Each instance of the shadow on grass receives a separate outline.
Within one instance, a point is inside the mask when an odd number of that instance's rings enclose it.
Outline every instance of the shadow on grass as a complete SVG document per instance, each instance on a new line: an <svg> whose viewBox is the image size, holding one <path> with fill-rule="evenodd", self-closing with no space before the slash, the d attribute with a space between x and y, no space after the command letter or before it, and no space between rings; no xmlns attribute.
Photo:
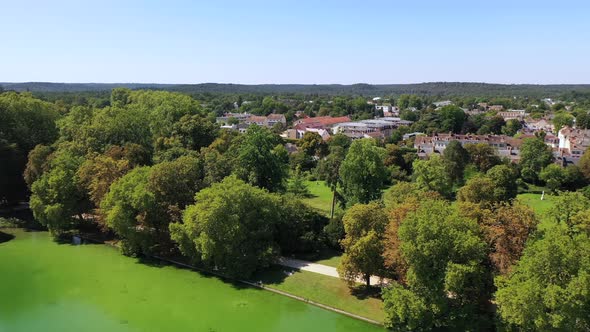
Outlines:
<svg viewBox="0 0 590 332"><path fill-rule="evenodd" d="M381 299L381 288L379 287L373 286L359 285L350 289L350 293L355 297L360 300L363 300L368 298Z"/></svg>
<svg viewBox="0 0 590 332"><path fill-rule="evenodd" d="M0 243L8 242L9 241L15 238L15 235L2 232L1 230L0 232Z"/></svg>
<svg viewBox="0 0 590 332"><path fill-rule="evenodd" d="M297 254L293 255L293 257L299 259L314 262L324 260L328 260L338 256L342 256L342 252L339 251L331 248L325 248L317 252L301 254Z"/></svg>
<svg viewBox="0 0 590 332"><path fill-rule="evenodd" d="M263 285L268 285L279 284L283 283L285 279L295 273L300 272L296 269L277 265L273 265L265 269L257 272L253 276L249 278L251 282L257 283L258 282L262 282Z"/></svg>

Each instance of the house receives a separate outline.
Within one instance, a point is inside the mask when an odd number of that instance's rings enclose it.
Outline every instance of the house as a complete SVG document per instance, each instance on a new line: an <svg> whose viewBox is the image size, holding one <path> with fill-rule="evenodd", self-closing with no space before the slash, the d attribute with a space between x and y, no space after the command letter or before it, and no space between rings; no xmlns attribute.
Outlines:
<svg viewBox="0 0 590 332"><path fill-rule="evenodd" d="M266 122L265 124L266 126L271 128L278 123L280 123L284 126L286 126L286 119L284 115L282 114L271 114L266 117Z"/></svg>
<svg viewBox="0 0 590 332"><path fill-rule="evenodd" d="M551 122L550 120L544 118L537 120L535 120L531 118L526 118L524 122L524 126L525 130L533 132L538 131L543 131L553 133L554 131L554 126Z"/></svg>
<svg viewBox="0 0 590 332"><path fill-rule="evenodd" d="M446 101L439 101L432 103L434 104L436 108L438 108L446 106L452 105L452 101L448 100L444 100Z"/></svg>
<svg viewBox="0 0 590 332"><path fill-rule="evenodd" d="M496 111L499 112L504 110L504 106L502 105L490 105L488 109L492 111Z"/></svg>
<svg viewBox="0 0 590 332"><path fill-rule="evenodd" d="M421 132L414 132L412 133L404 134L402 137L403 140L407 140L413 137L420 136L425 136L425 134Z"/></svg>
<svg viewBox="0 0 590 332"><path fill-rule="evenodd" d="M497 115L502 117L505 121L508 121L513 119L517 120L522 121L526 116L527 115L525 110L508 110L510 111L506 111L498 112Z"/></svg>
<svg viewBox="0 0 590 332"><path fill-rule="evenodd" d="M450 142L455 141L459 141L462 145L484 143L493 147L499 156L508 158L514 162L518 162L520 158L519 155L520 150L519 149L523 139L502 135L473 135L469 134L465 135L454 134L435 134L431 136L416 136L414 143L414 147L417 149L419 157L423 158L434 153L442 154Z"/></svg>
<svg viewBox="0 0 590 332"><path fill-rule="evenodd" d="M292 128L294 129L288 129L283 132L280 136L284 138L291 139L300 139L308 132L312 132L316 133L321 136L324 141L327 141L331 136L329 131L325 129L317 128L312 128L296 129Z"/></svg>
<svg viewBox="0 0 590 332"><path fill-rule="evenodd" d="M375 105L375 109L378 111L382 111L384 117L391 117L398 116L399 114L399 109L396 107L389 104L385 104L381 105Z"/></svg>
<svg viewBox="0 0 590 332"><path fill-rule="evenodd" d="M590 129L575 129L566 126L559 131L558 136L559 141L558 156L565 164L570 163L577 164L585 151L590 145Z"/></svg>
<svg viewBox="0 0 590 332"><path fill-rule="evenodd" d="M267 119L265 116L261 116L251 115L251 116L247 118L244 122L246 125L250 125L255 124L259 126L265 126Z"/></svg>
<svg viewBox="0 0 590 332"><path fill-rule="evenodd" d="M337 117L325 116L320 117L313 117L300 119L294 122L294 128L301 130L308 128L314 128L329 129L333 127L333 126L337 124L346 122L350 122L352 120L347 116Z"/></svg>
<svg viewBox="0 0 590 332"><path fill-rule="evenodd" d="M229 113L225 113L222 117L217 117L216 120L217 123L228 124L232 119L238 122L239 123L243 122L251 116L251 114L247 113L235 113L227 112Z"/></svg>

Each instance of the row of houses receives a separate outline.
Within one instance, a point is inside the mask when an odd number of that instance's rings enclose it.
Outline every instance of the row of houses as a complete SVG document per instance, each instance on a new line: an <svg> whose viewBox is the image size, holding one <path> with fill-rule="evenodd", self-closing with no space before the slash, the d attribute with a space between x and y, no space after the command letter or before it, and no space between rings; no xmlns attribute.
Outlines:
<svg viewBox="0 0 590 332"><path fill-rule="evenodd" d="M473 135L469 134L465 135L461 135L449 133L450 134L435 134L431 136L416 136L414 143L414 147L417 151L419 157L424 158L434 153L443 154L448 144L453 141L459 141L462 145L484 143L493 147L499 156L508 158L514 162L519 162L520 146L522 143L522 139L512 137L503 135Z"/></svg>
<svg viewBox="0 0 590 332"><path fill-rule="evenodd" d="M499 156L508 158L513 162L519 162L520 158L520 147L525 139L535 137L535 134L524 134L518 137L513 137L502 135L473 135L469 134L463 135L448 133L450 134L435 134L431 136L421 135L416 135L414 143L414 148L418 151L418 156L423 158L435 153L442 154L451 141L459 141L462 145L483 143L493 147ZM584 152L590 145L590 130L576 129L568 127L564 127L559 131L558 136L549 133L544 136L544 142L553 149L554 156L557 162L564 165L571 164L577 164Z"/></svg>

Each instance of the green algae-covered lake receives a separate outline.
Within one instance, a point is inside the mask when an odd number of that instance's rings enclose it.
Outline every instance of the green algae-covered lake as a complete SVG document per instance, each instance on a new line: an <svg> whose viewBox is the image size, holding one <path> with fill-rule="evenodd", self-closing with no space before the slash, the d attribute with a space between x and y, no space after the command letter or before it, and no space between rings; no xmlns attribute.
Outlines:
<svg viewBox="0 0 590 332"><path fill-rule="evenodd" d="M383 331L379 327L269 292L222 281L217 278L170 266L152 266L140 263L135 259L123 256L114 249L103 245L83 245L77 246L54 243L46 232L25 232L21 230L3 230L16 235L13 240L0 244L0 332L61 331L312 331Z"/></svg>

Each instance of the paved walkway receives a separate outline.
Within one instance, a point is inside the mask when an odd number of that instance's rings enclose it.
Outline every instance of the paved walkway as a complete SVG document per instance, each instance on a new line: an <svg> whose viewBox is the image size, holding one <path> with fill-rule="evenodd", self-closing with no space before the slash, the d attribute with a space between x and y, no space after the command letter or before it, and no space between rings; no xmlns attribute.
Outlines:
<svg viewBox="0 0 590 332"><path fill-rule="evenodd" d="M329 266L301 260L283 257L281 257L278 262L280 265L297 269L316 273L332 277L339 278L339 275L336 268ZM379 277L372 276L370 280L371 285L378 285L381 281ZM364 284L365 280L361 279L357 279L357 282Z"/></svg>

